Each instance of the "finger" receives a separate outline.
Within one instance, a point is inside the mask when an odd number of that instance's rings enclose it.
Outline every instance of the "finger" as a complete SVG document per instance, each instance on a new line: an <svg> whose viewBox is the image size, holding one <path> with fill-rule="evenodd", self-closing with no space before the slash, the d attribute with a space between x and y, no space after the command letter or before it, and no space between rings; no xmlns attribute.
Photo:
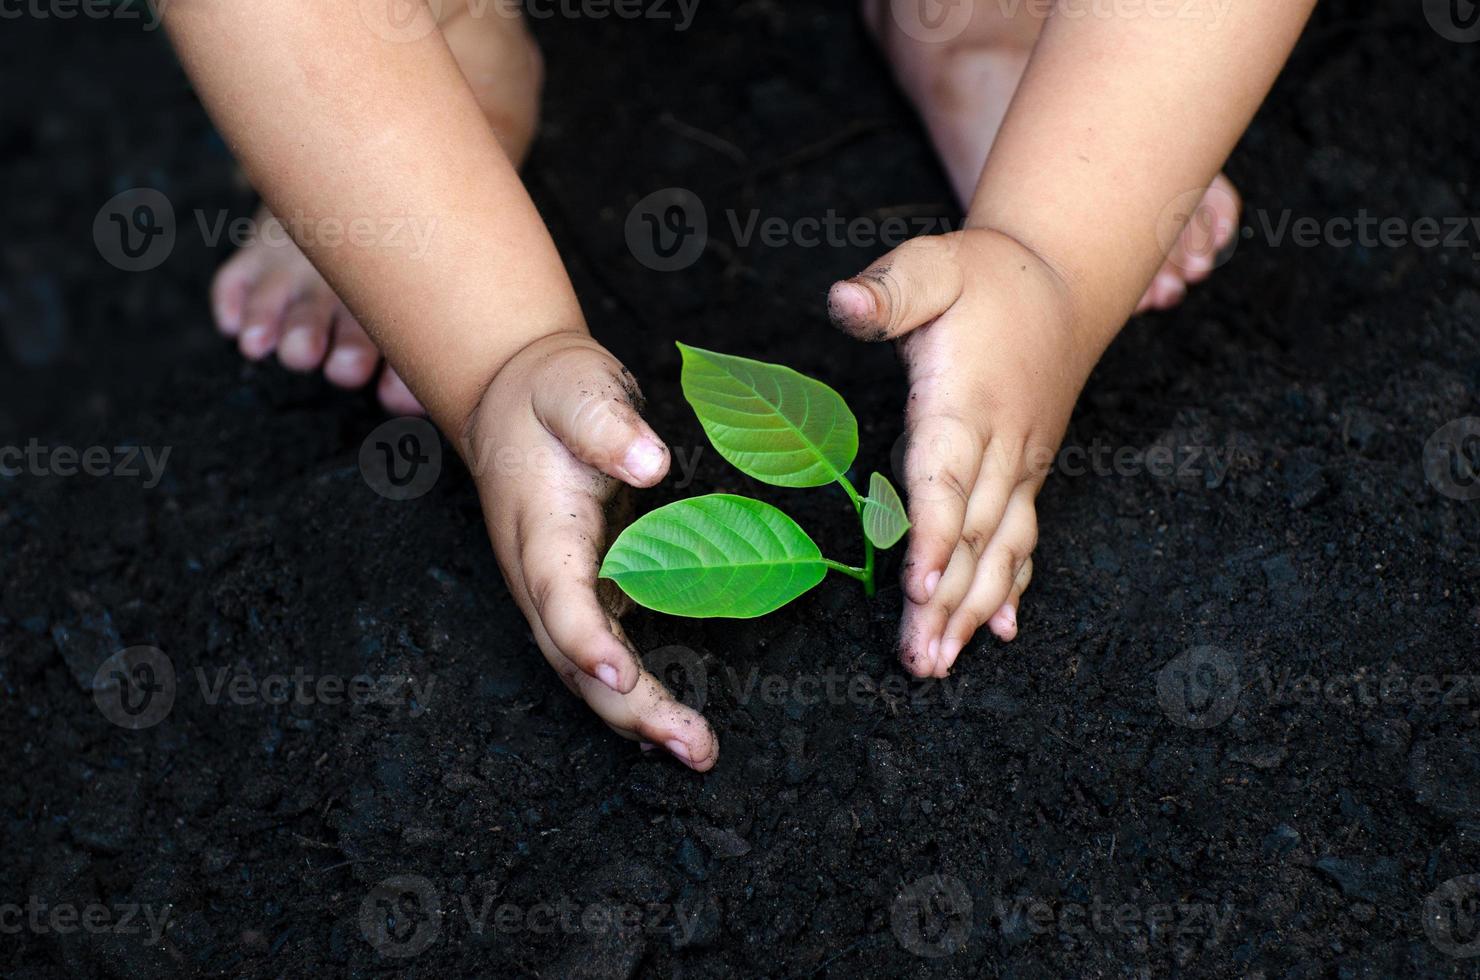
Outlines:
<svg viewBox="0 0 1480 980"><path fill-rule="evenodd" d="M559 650L539 619L530 618L538 646L567 686L620 735L647 745L662 745L669 753L694 770L702 772L712 768L718 759L718 741L706 719L698 712L676 700L657 678L645 670L640 671L635 686L625 694L615 691L582 671ZM616 633L621 634L620 625L612 624Z"/></svg>
<svg viewBox="0 0 1480 980"><path fill-rule="evenodd" d="M581 675L579 693L602 719L625 736L664 747L684 764L699 772L710 770L718 760L718 741L706 719L702 715L675 699L653 675L643 671L634 690L623 696Z"/></svg>
<svg viewBox="0 0 1480 980"><path fill-rule="evenodd" d="M543 378L534 387L533 409L540 422L582 462L636 487L650 487L661 480L669 468L669 450L638 413L637 404L641 397L634 379L614 358L594 345L573 356L568 348L553 352L562 355L545 370L560 374Z"/></svg>
<svg viewBox="0 0 1480 980"><path fill-rule="evenodd" d="M377 396L382 405L390 414L399 416L426 415L426 410L396 371L388 363L384 369L377 390Z"/></svg>
<svg viewBox="0 0 1480 980"><path fill-rule="evenodd" d="M282 317L283 331L278 347L278 358L283 365L291 370L304 372L313 370L321 364L326 353L336 307L337 299L326 286L312 290L289 304Z"/></svg>
<svg viewBox="0 0 1480 980"><path fill-rule="evenodd" d="M1018 571L1008 598L988 622L989 627L996 636L1005 642L1013 641L1018 633L1017 616L1022 595L1032 580L1033 570L1033 561L1030 555L1022 564Z"/></svg>
<svg viewBox="0 0 1480 980"><path fill-rule="evenodd" d="M267 273L256 283L247 296L243 309L242 320L243 325L238 342L240 353L252 360L260 360L272 352L277 342L285 309L296 296L301 284L298 278L289 269L277 269Z"/></svg>
<svg viewBox="0 0 1480 980"><path fill-rule="evenodd" d="M567 501L560 506L529 511L518 528L520 566L533 620L537 619L560 654L584 672L619 693L632 692L641 671L634 652L617 636L595 593L598 564L595 530L601 527L601 516L596 498L588 497Z"/></svg>
<svg viewBox="0 0 1480 980"><path fill-rule="evenodd" d="M242 319L248 294L261 272L260 250L244 249L232 256L218 271L211 285L211 306L218 330L229 338L238 336L242 327Z"/></svg>
<svg viewBox="0 0 1480 980"><path fill-rule="evenodd" d="M335 385L350 389L363 387L370 379L380 358L378 350L369 336L351 313L341 305L336 312L331 352L325 362L324 371L326 378Z"/></svg>
<svg viewBox="0 0 1480 980"><path fill-rule="evenodd" d="M978 564L969 589L952 613L944 631L940 652L940 668L946 672L950 669L974 634L1006 601L1021 569L1028 560L1037 542L1037 524L1031 488L1023 487L1017 491Z"/></svg>
<svg viewBox="0 0 1480 980"><path fill-rule="evenodd" d="M912 527L902 572L902 585L909 599L918 605L928 602L938 586L954 548L959 541L969 499L981 468L983 447L976 431L953 415L922 413L921 420L910 428L905 457L905 478Z"/></svg>
<svg viewBox="0 0 1480 980"><path fill-rule="evenodd" d="M888 253L857 276L834 284L829 293L828 305L830 317L836 326L857 338L870 341L881 341L898 337L931 322L952 306L961 295L965 279L955 253L957 235L916 237Z"/></svg>
<svg viewBox="0 0 1480 980"><path fill-rule="evenodd" d="M901 621L901 661L910 672L919 677L944 676L941 666L942 636L955 602L946 603L950 598L958 601L968 589L979 555L975 537L959 537L932 600L923 604L906 602Z"/></svg>

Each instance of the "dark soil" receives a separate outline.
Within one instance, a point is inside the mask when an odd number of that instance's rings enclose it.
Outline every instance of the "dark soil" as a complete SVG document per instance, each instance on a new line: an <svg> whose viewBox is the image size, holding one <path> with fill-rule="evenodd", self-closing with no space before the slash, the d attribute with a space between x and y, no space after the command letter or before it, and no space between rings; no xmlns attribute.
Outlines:
<svg viewBox="0 0 1480 980"><path fill-rule="evenodd" d="M0 907L0 970L5 976L1016 976L1470 976L1480 887L1480 710L1480 628L1480 503L1441 496L1421 468L1424 443L1443 423L1480 412L1480 232L1458 247L1302 247L1266 234L1260 219L1480 214L1474 93L1480 47L1442 40L1413 2L1323 4L1283 79L1230 164L1257 233L1177 312L1132 322L1091 381L1068 436L1071 445L1171 449L1176 471L1056 475L1043 491L1038 569L1015 645L978 639L946 686L909 683L894 659L898 588L866 603L855 583L835 575L786 612L744 623L630 616L635 641L682 667L723 743L719 766L702 778L610 734L547 669L502 584L467 476L452 462L425 497L396 503L370 491L356 464L362 439L383 420L372 399L242 360L210 330L205 288L228 249L207 246L193 212L249 214L252 202L158 33L120 19L6 21L0 127L5 385L0 444L171 447L164 478L0 477L0 729L5 735ZM838 386L862 420L861 467L885 468L901 427L902 378L889 348L844 341L825 322L825 287L876 258L878 247L741 247L726 216L956 216L927 144L847 4L792 1L702 5L685 34L660 21L550 20L535 24L548 58L547 122L528 172L599 335L639 374L658 430L691 459L704 437L679 395L676 340L787 362ZM626 251L622 224L635 201L669 185L691 188L707 205L712 245L690 270L649 272ZM158 270L129 275L101 260L90 229L102 202L135 185L160 188L179 215L179 244ZM113 725L94 703L93 674L108 656L131 644L164 650L180 685L167 718L139 732ZM857 558L853 516L838 493L748 487L711 451L686 487L677 476L640 505L721 489L751 490L786 507L838 558ZM294 676L412 675L425 696L338 704L209 697L219 676ZM94 906L111 926L58 930L51 910ZM1372 703L1342 697L1361 676L1391 683ZM168 928L153 942L143 913L168 906Z"/></svg>

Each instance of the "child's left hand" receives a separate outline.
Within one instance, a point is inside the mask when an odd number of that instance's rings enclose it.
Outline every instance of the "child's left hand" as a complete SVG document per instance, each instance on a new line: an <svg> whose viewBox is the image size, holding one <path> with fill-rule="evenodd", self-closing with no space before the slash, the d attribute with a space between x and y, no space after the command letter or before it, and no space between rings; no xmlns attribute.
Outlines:
<svg viewBox="0 0 1480 980"><path fill-rule="evenodd" d="M1032 554L1037 541L1036 498L1064 432L1074 403L1102 347L1079 334L1064 281L1032 252L1008 236L983 228L908 241L854 278L832 286L828 307L835 324L857 338L874 341L896 338L910 376L905 467L912 531L902 576L906 600L901 631L901 661L914 675L944 677L975 632L985 623L1004 642L1017 635L1017 606L1032 574Z"/></svg>

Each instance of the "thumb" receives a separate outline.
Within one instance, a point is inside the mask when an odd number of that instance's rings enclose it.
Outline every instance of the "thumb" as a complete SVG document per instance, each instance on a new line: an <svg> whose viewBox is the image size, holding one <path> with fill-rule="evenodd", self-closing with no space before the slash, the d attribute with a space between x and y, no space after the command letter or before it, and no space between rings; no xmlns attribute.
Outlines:
<svg viewBox="0 0 1480 980"><path fill-rule="evenodd" d="M638 413L643 400L633 375L603 349L593 345L565 349L547 362L533 390L533 407L537 419L581 461L634 487L649 487L660 481L668 471L670 460L668 449Z"/></svg>
<svg viewBox="0 0 1480 980"><path fill-rule="evenodd" d="M959 232L948 235L919 237L906 242L881 258L855 277L835 283L829 292L828 305L830 318L838 328L858 339L875 342L897 338L933 321L953 305L963 292L964 280L958 257Z"/></svg>

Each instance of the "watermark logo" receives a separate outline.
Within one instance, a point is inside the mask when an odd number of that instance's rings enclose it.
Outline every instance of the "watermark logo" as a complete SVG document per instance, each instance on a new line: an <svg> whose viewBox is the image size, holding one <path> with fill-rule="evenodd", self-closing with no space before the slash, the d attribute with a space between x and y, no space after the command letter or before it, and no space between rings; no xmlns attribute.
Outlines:
<svg viewBox="0 0 1480 980"><path fill-rule="evenodd" d="M708 692L708 677L701 656L695 651L683 645L669 645L649 651L642 659L645 669L659 679L678 700L695 711L702 712L707 702Z"/></svg>
<svg viewBox="0 0 1480 980"><path fill-rule="evenodd" d="M442 18L443 0L357 0L358 11L363 22L374 34L383 40L394 43L412 43L426 38L436 30Z"/></svg>
<svg viewBox="0 0 1480 980"><path fill-rule="evenodd" d="M1443 496L1460 501L1470 501L1480 498L1480 418L1472 416L1451 421L1434 432L1426 442L1423 454L1423 468L1427 481Z"/></svg>
<svg viewBox="0 0 1480 980"><path fill-rule="evenodd" d="M965 884L957 878L935 874L917 879L897 895L890 909L890 928L902 946L911 953L926 958L940 958L954 954L965 946L971 931L973 902Z"/></svg>
<svg viewBox="0 0 1480 980"><path fill-rule="evenodd" d="M971 22L975 7L975 0L902 0L895 2L884 0L897 27L905 34L915 40L927 43L941 43L953 40L961 35Z"/></svg>
<svg viewBox="0 0 1480 980"><path fill-rule="evenodd" d="M103 663L94 676L92 687L95 704L106 719L122 728L136 731L152 727L168 716L174 704L177 686L175 671L171 659L160 650L151 646L135 646L118 651Z"/></svg>
<svg viewBox="0 0 1480 980"><path fill-rule="evenodd" d="M366 484L379 495L391 500L402 501L418 498L430 490L439 477L442 463L442 447L440 437L434 426L426 419L408 416L389 420L372 431L362 444L359 454L359 467Z"/></svg>
<svg viewBox="0 0 1480 980"><path fill-rule="evenodd" d="M382 956L393 958L414 957L426 949L440 936L442 915L440 894L428 879L415 874L401 874L387 877L376 884L362 901L359 916L361 933L369 944Z"/></svg>
<svg viewBox="0 0 1480 980"><path fill-rule="evenodd" d="M1456 43L1473 43L1480 40L1480 3L1475 0L1423 0L1424 15L1433 30L1442 38Z"/></svg>
<svg viewBox="0 0 1480 980"><path fill-rule="evenodd" d="M1447 955L1457 958L1472 958L1480 956L1480 873L1457 877L1446 881L1426 898L1423 914L1425 931L1433 945Z"/></svg>
<svg viewBox="0 0 1480 980"><path fill-rule="evenodd" d="M680 271L693 265L703 254L708 238L708 215L698 195L684 188L670 187L652 193L640 200L628 214L624 229L626 241L631 254L645 267L660 272Z"/></svg>
<svg viewBox="0 0 1480 980"><path fill-rule="evenodd" d="M1228 720L1238 706L1241 688L1238 665L1228 652L1212 646L1201 646L1183 653L1166 664L1157 675L1157 698L1166 716L1177 725L1197 730L1213 728Z"/></svg>
<svg viewBox="0 0 1480 980"><path fill-rule="evenodd" d="M1187 274L1214 269L1230 261L1236 250L1238 239L1233 222L1219 218L1219 208L1223 213L1237 215L1239 211L1238 201L1231 192L1221 185L1185 191L1174 198L1159 214L1156 225L1157 241L1164 254L1172 255L1180 240L1182 248L1174 255L1180 271ZM1227 238L1226 244L1220 247L1218 238Z"/></svg>
<svg viewBox="0 0 1480 980"><path fill-rule="evenodd" d="M140 272L152 270L162 264L172 252L176 241L176 224L173 206L164 193L152 188L132 188L110 198L98 211L93 224L93 238L100 255L113 266L125 272Z"/></svg>

